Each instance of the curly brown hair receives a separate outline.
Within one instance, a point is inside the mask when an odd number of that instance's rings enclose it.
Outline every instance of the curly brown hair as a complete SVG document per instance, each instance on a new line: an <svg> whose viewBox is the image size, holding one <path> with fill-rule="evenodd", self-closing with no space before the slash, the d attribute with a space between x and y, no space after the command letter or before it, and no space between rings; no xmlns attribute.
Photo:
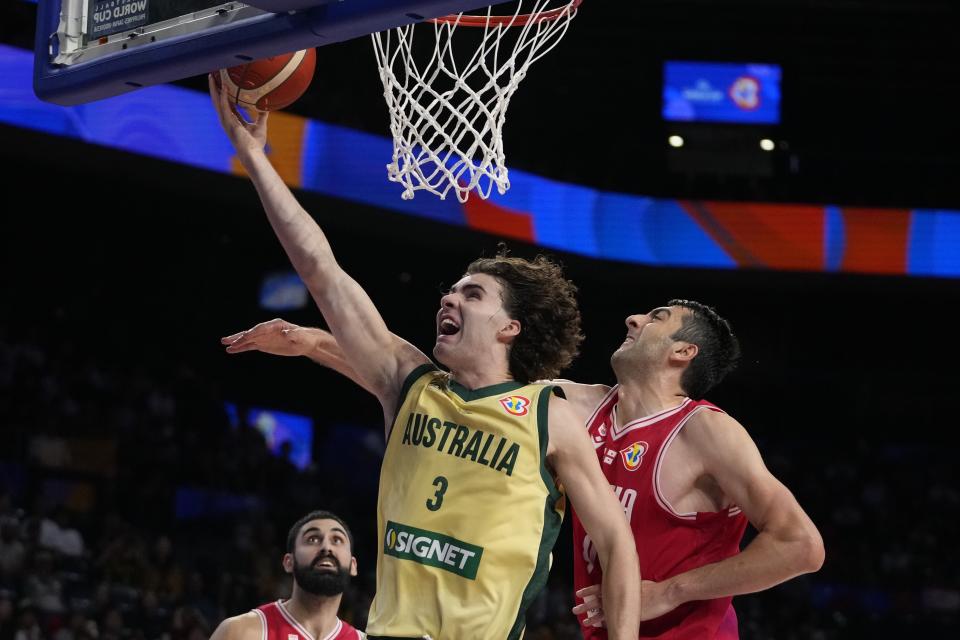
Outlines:
<svg viewBox="0 0 960 640"><path fill-rule="evenodd" d="M509 370L514 379L523 383L556 377L563 369L570 365L578 353L582 341L580 312L575 298L576 286L564 277L561 266L547 257L539 254L533 261L507 255L507 251L502 245L496 257L477 259L467 267L466 275L482 273L496 278L501 285L504 309L511 318L520 322L521 330L512 343L509 353Z"/></svg>

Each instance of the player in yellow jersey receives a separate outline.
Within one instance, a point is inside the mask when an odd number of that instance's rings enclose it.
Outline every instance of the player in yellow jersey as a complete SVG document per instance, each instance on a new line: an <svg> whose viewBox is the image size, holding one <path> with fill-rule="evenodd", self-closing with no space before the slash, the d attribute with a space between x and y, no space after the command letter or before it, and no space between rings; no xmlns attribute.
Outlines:
<svg viewBox="0 0 960 640"><path fill-rule="evenodd" d="M546 582L550 553L562 518L564 491L569 495L597 549L604 574L604 611L611 638L636 638L639 625L639 573L635 546L622 510L602 474L593 449L570 404L556 395L556 388L531 381L553 377L572 360L581 339L573 286L555 264L541 257L532 262L504 256L476 261L440 301L434 357L450 371L441 373L419 349L390 332L366 292L340 268L320 227L295 199L264 154L267 114L260 114L250 123L234 112L210 80L211 95L221 123L256 188L273 229L355 371L380 402L384 412L387 447L381 474L378 508L379 544L376 593L366 630L370 638L432 638L436 640L497 640L523 637L526 609Z"/></svg>

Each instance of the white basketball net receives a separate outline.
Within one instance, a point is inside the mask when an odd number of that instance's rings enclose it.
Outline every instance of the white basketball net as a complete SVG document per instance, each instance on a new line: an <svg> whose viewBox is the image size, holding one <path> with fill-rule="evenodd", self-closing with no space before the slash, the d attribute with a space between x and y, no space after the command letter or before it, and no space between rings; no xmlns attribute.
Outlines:
<svg viewBox="0 0 960 640"><path fill-rule="evenodd" d="M392 162L387 167L389 180L404 186L403 199L412 199L418 190L427 190L444 199L451 189L461 203L475 190L482 199L490 196L494 184L502 195L510 187L501 134L510 100L529 67L559 43L575 14L580 0L536 0L518 2L514 15L499 18L488 7L484 26L477 28L464 26L465 21L484 17L458 15L454 21L415 24L372 35L389 112L394 143ZM462 50L455 56L453 39L459 30ZM421 61L414 59L414 33L419 34L416 46ZM476 45L476 37L481 42L474 52L468 48Z"/></svg>

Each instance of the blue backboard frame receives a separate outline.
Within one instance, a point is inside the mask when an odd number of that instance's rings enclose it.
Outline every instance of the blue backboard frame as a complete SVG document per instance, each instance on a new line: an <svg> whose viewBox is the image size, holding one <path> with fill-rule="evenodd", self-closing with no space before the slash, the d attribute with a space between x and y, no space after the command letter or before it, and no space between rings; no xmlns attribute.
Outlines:
<svg viewBox="0 0 960 640"><path fill-rule="evenodd" d="M34 90L39 99L62 105L75 105L126 93L142 87L168 82L287 52L339 42L430 18L466 11L501 3L506 0L302 0L252 0L248 3L282 10L278 13L265 13L203 31L147 43L148 38L132 32L129 47L93 60L66 65L53 63L58 43L57 34L62 5L69 0L39 0L35 43ZM318 5L291 11L290 7L301 7L310 4Z"/></svg>

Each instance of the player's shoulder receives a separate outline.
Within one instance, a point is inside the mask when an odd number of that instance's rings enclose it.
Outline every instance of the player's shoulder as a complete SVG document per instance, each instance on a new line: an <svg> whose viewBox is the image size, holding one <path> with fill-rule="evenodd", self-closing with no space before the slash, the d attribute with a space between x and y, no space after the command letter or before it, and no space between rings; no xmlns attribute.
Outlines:
<svg viewBox="0 0 960 640"><path fill-rule="evenodd" d="M263 636L262 622L259 614L255 611L249 611L249 612L225 619L221 622L212 635L210 640L260 640Z"/></svg>
<svg viewBox="0 0 960 640"><path fill-rule="evenodd" d="M547 422L548 442L547 456L551 457L560 452L578 455L583 452L589 450L592 455L593 450L589 442L587 431L584 427L585 420L584 413L572 402L562 397L550 397Z"/></svg>
<svg viewBox="0 0 960 640"><path fill-rule="evenodd" d="M612 387L601 384L586 384L564 379L541 381L560 389L562 395L583 418L581 422L585 421L597 406L610 394Z"/></svg>
<svg viewBox="0 0 960 640"><path fill-rule="evenodd" d="M701 401L693 409L681 433L682 437L689 442L699 443L708 448L716 446L723 441L737 440L744 437L749 438L746 430L739 421L712 403Z"/></svg>

